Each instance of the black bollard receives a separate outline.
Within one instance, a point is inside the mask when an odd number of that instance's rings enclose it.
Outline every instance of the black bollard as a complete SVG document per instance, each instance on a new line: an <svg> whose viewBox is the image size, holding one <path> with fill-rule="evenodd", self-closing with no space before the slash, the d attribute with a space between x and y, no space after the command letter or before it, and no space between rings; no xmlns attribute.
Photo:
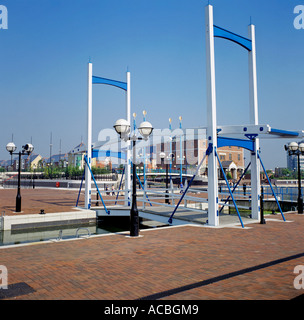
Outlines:
<svg viewBox="0 0 304 320"><path fill-rule="evenodd" d="M266 224L266 222L264 218L264 212L263 199L264 197L263 186L261 186L260 204L260 209L261 217L260 224Z"/></svg>

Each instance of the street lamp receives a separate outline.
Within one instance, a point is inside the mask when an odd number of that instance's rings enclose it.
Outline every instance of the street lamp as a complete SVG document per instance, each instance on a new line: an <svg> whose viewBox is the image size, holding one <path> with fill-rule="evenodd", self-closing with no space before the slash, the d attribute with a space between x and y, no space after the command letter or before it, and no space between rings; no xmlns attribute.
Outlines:
<svg viewBox="0 0 304 320"><path fill-rule="evenodd" d="M130 131L130 126L127 120L123 119L119 119L115 122L114 127L115 131L121 136L119 137L124 139L129 133Z"/></svg>
<svg viewBox="0 0 304 320"><path fill-rule="evenodd" d="M130 212L130 237L139 236L139 218L137 206L136 191L136 153L135 146L137 140L147 140L151 134L153 130L151 123L147 121L141 123L138 129L142 137L137 137L134 132L131 137L130 130L130 125L128 121L124 119L120 119L115 122L114 127L116 131L120 136L120 138L126 141L128 140L132 140L133 156L133 161L132 165L133 169L132 197L132 206Z"/></svg>
<svg viewBox="0 0 304 320"><path fill-rule="evenodd" d="M28 155L31 154L34 149L33 145L29 143L23 146L22 147L22 151L17 152L19 153L14 153L14 152L16 149L15 143L11 142L7 144L6 149L12 156L14 154L19 156L18 169L18 184L16 200L16 212L21 212L21 195L20 191L21 177L21 155L28 154Z"/></svg>
<svg viewBox="0 0 304 320"><path fill-rule="evenodd" d="M9 142L11 143L8 143L6 147L7 151L11 154L16 150L16 147L14 143L13 142Z"/></svg>
<svg viewBox="0 0 304 320"><path fill-rule="evenodd" d="M297 144L299 143L295 142L292 142L287 145L284 146L286 151L288 151L289 155L295 155L297 156L298 166L298 212L299 214L303 214L303 202L301 186L301 176L300 159L300 155L304 155L304 143Z"/></svg>
<svg viewBox="0 0 304 320"><path fill-rule="evenodd" d="M168 180L169 182L168 175L168 162L166 164L166 191L165 202L166 204L170 204L168 190ZM159 155L161 159L162 162L165 158L170 161L171 164L174 158L174 154L172 153L171 153L166 157L166 154L163 152L162 151Z"/></svg>

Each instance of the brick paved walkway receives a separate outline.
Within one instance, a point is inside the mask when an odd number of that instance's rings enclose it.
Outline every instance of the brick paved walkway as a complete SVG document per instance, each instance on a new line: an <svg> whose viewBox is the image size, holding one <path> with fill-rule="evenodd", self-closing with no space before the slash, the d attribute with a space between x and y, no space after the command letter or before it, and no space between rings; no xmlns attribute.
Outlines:
<svg viewBox="0 0 304 320"><path fill-rule="evenodd" d="M41 209L45 209L45 213L64 212L74 211L79 190L73 189L37 188L35 189L21 189L22 203L22 212L17 215L28 214L39 214ZM0 209L2 213L4 210L6 215L16 215L15 211L16 207L16 196L17 192L16 189L0 189ZM84 192L82 192L79 201L79 207L84 206ZM113 200L113 205L116 198L116 196L108 196L104 195L103 198L109 200L109 199ZM96 197L92 199L92 205L96 206ZM99 206L102 207L102 203L99 199ZM121 195L119 199L123 198Z"/></svg>
<svg viewBox="0 0 304 320"><path fill-rule="evenodd" d="M94 237L78 240L35 244L24 246L0 249L0 264L7 267L9 285L23 283L32 288L35 292L8 298L12 299L71 299L126 300L146 298L175 299L187 300L194 299L291 299L304 293L304 289L296 290L292 284L296 275L293 272L295 266L304 264L304 215L286 214L287 222L283 222L280 216L270 216L277 221L267 221L267 225L251 224L249 229L233 228L212 228L188 226L141 231L142 238L130 238L122 234Z"/></svg>

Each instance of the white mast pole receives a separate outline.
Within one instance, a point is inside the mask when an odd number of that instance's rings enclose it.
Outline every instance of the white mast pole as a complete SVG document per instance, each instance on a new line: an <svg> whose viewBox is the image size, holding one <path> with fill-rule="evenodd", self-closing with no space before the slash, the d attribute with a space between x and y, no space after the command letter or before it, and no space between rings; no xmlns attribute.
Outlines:
<svg viewBox="0 0 304 320"><path fill-rule="evenodd" d="M258 125L258 107L257 84L256 57L255 32L255 26L251 24L248 26L249 38L252 42L252 49L249 53L249 77L250 111L250 124ZM260 219L259 196L260 198L260 167L259 160L257 154L258 149L259 151L259 140L257 137L255 140L255 152L251 153L251 196L252 200L251 203L252 219Z"/></svg>
<svg viewBox="0 0 304 320"><path fill-rule="evenodd" d="M215 75L214 47L213 6L207 5L205 10L206 32L206 58L207 64L206 68L207 78L207 133L208 143L213 145L213 149L208 158L208 224L212 226L219 226L218 207L218 185L217 162L215 151L217 147L217 136L216 105Z"/></svg>
<svg viewBox="0 0 304 320"><path fill-rule="evenodd" d="M130 202L130 198L129 196L131 185L131 157L130 142L128 139L127 144L126 164L125 177L125 204L127 207ZM127 80L126 107L126 120L127 120L129 124L131 130L131 89L130 72L127 72Z"/></svg>
<svg viewBox="0 0 304 320"><path fill-rule="evenodd" d="M88 89L87 104L88 102L87 111L87 157L88 163L91 168L92 148L92 63L88 63ZM91 177L90 170L87 164L86 166L85 164L85 207L86 209L90 209L91 205Z"/></svg>

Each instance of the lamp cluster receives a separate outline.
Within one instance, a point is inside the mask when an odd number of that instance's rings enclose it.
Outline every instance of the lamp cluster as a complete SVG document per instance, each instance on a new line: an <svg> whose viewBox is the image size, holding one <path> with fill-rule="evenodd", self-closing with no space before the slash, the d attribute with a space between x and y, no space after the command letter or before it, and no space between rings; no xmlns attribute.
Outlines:
<svg viewBox="0 0 304 320"><path fill-rule="evenodd" d="M304 143L302 142L298 144L297 142L293 142L289 143L290 144L284 146L285 150L289 152L289 155L296 154L304 154Z"/></svg>
<svg viewBox="0 0 304 320"><path fill-rule="evenodd" d="M16 145L12 142L10 142L6 145L6 149L11 155L16 154L18 154L19 158L18 167L18 183L16 201L16 212L21 212L21 194L20 190L21 186L21 156L25 154L30 154L33 152L34 148L32 144L28 143L23 146L22 147L22 151L17 152L19 153L14 153L16 149Z"/></svg>
<svg viewBox="0 0 304 320"><path fill-rule="evenodd" d="M284 146L285 150L288 151L289 155L295 155L297 156L298 166L298 212L299 214L303 214L303 196L302 198L301 175L300 156L300 155L304 155L304 143L302 142L298 144L297 142L292 142L287 145Z"/></svg>
<svg viewBox="0 0 304 320"><path fill-rule="evenodd" d="M128 136L130 132L130 125L128 121L124 119L119 119L115 122L114 127L116 131L120 136L121 138L125 140L128 139ZM140 134L145 138L143 139L148 139L148 138L151 134L153 130L152 124L149 122L147 121L145 121L141 123L138 129L139 129Z"/></svg>
<svg viewBox="0 0 304 320"><path fill-rule="evenodd" d="M132 145L133 149L133 175L132 198L132 206L130 212L130 236L135 237L139 236L139 215L137 207L136 190L136 168L135 159L136 157L135 152L135 148L136 140L142 139L141 137L136 137L136 135L130 136L130 124L127 120L123 119L118 119L114 125L115 131L119 134L120 138L126 141L131 139L133 143ZM147 121L143 121L140 125L138 129L144 140L145 139L146 141L151 134L153 130L152 124ZM144 117L146 113L145 111Z"/></svg>
<svg viewBox="0 0 304 320"><path fill-rule="evenodd" d="M26 145L22 146L22 154L26 154L25 153L29 154L33 152L34 148L32 144L28 143ZM16 146L13 142L11 142L6 145L6 150L11 154L13 154L17 147Z"/></svg>

